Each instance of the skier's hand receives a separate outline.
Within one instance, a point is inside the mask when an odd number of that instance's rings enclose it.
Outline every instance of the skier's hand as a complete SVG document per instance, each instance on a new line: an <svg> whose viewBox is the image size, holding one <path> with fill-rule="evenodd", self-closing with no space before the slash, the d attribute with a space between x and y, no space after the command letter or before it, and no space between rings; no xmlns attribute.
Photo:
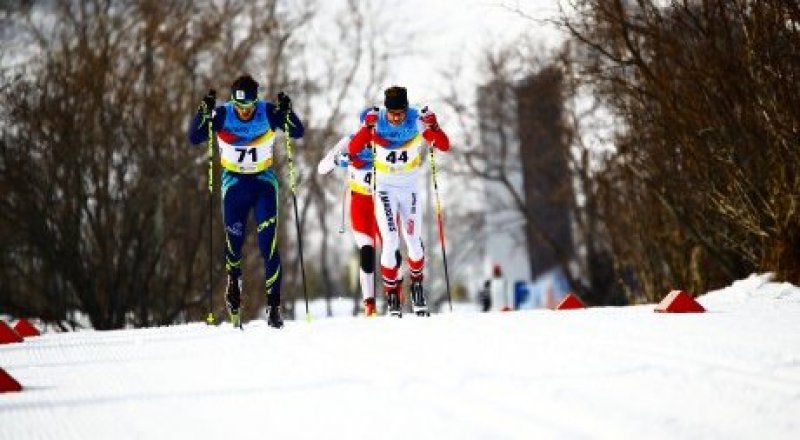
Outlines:
<svg viewBox="0 0 800 440"><path fill-rule="evenodd" d="M205 118L209 118L212 112L216 105L216 92L214 89L210 89L206 95L203 98L198 108L198 114Z"/></svg>
<svg viewBox="0 0 800 440"><path fill-rule="evenodd" d="M367 148L362 148L354 157L352 156L350 157L351 161L351 165L356 168L363 170L372 167L373 155L371 149Z"/></svg>
<svg viewBox="0 0 800 440"><path fill-rule="evenodd" d="M292 108L292 104L291 100L288 95L280 91L277 96L278 105L277 106L278 110L286 114L290 112Z"/></svg>
<svg viewBox="0 0 800 440"><path fill-rule="evenodd" d="M365 114L364 119L364 126L372 128L377 124L379 114L379 110L376 108L372 108Z"/></svg>
<svg viewBox="0 0 800 440"><path fill-rule="evenodd" d="M420 118L423 123L427 129L436 130L439 128L437 119L435 114L426 107L422 109Z"/></svg>
<svg viewBox="0 0 800 440"><path fill-rule="evenodd" d="M335 164L340 167L347 168L349 164L349 154L345 152L338 153L335 159Z"/></svg>
<svg viewBox="0 0 800 440"><path fill-rule="evenodd" d="M363 148L357 155L358 158L362 161L363 161L367 163L371 163L373 159L373 154L372 150L368 148Z"/></svg>

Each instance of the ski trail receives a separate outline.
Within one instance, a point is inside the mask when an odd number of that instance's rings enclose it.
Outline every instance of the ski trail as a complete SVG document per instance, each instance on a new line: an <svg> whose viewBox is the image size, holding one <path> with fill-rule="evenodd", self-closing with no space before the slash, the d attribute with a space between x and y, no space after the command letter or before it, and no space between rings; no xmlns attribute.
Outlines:
<svg viewBox="0 0 800 440"><path fill-rule="evenodd" d="M233 428L241 437L312 438L350 437L357 438L638 438L796 438L800 408L800 304L783 296L748 308L729 302L721 311L698 315L670 316L653 313L651 307L600 308L563 312L465 313L415 317L341 318L287 323L283 330L270 329L263 320L246 322L243 332L226 325L214 327L198 324L150 329L46 335L19 344L0 346L0 365L27 387L22 393L0 394L0 438L65 439L106 438L191 438L229 436Z"/></svg>

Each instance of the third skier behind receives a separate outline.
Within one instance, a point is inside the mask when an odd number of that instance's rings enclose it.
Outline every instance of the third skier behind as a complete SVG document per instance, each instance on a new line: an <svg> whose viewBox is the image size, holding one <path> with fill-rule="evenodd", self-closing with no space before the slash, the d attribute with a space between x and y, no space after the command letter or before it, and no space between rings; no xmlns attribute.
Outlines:
<svg viewBox="0 0 800 440"><path fill-rule="evenodd" d="M348 146L351 136L345 136L327 153L319 163L317 169L319 174L328 174L337 166L346 169L347 173L346 178L350 196L349 210L351 227L354 239L359 251L359 280L364 300L364 313L368 317L377 315L374 283L375 257L376 242L380 243L380 236L375 219L375 213L372 195L372 164L371 151L365 149L360 152L360 168L354 166L349 159ZM396 254L396 265L399 269L401 259L399 250ZM398 285L403 282L398 272Z"/></svg>

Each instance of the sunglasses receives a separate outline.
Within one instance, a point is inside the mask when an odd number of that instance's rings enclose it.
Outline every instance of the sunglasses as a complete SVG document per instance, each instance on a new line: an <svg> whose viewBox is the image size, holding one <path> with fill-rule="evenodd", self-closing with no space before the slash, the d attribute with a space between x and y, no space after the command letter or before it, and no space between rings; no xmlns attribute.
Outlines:
<svg viewBox="0 0 800 440"><path fill-rule="evenodd" d="M256 103L256 100L247 101L245 100L239 100L233 99L233 102L235 106L241 109L249 109L254 107Z"/></svg>

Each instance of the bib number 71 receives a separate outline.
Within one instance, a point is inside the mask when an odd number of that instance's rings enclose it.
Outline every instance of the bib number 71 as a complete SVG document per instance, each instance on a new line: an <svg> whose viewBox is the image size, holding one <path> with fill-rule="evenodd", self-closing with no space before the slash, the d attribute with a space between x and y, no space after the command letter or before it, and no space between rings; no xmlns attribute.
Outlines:
<svg viewBox="0 0 800 440"><path fill-rule="evenodd" d="M242 163L247 155L250 154L252 163L257 161L257 152L256 148L235 148L235 151L239 153L238 162Z"/></svg>

